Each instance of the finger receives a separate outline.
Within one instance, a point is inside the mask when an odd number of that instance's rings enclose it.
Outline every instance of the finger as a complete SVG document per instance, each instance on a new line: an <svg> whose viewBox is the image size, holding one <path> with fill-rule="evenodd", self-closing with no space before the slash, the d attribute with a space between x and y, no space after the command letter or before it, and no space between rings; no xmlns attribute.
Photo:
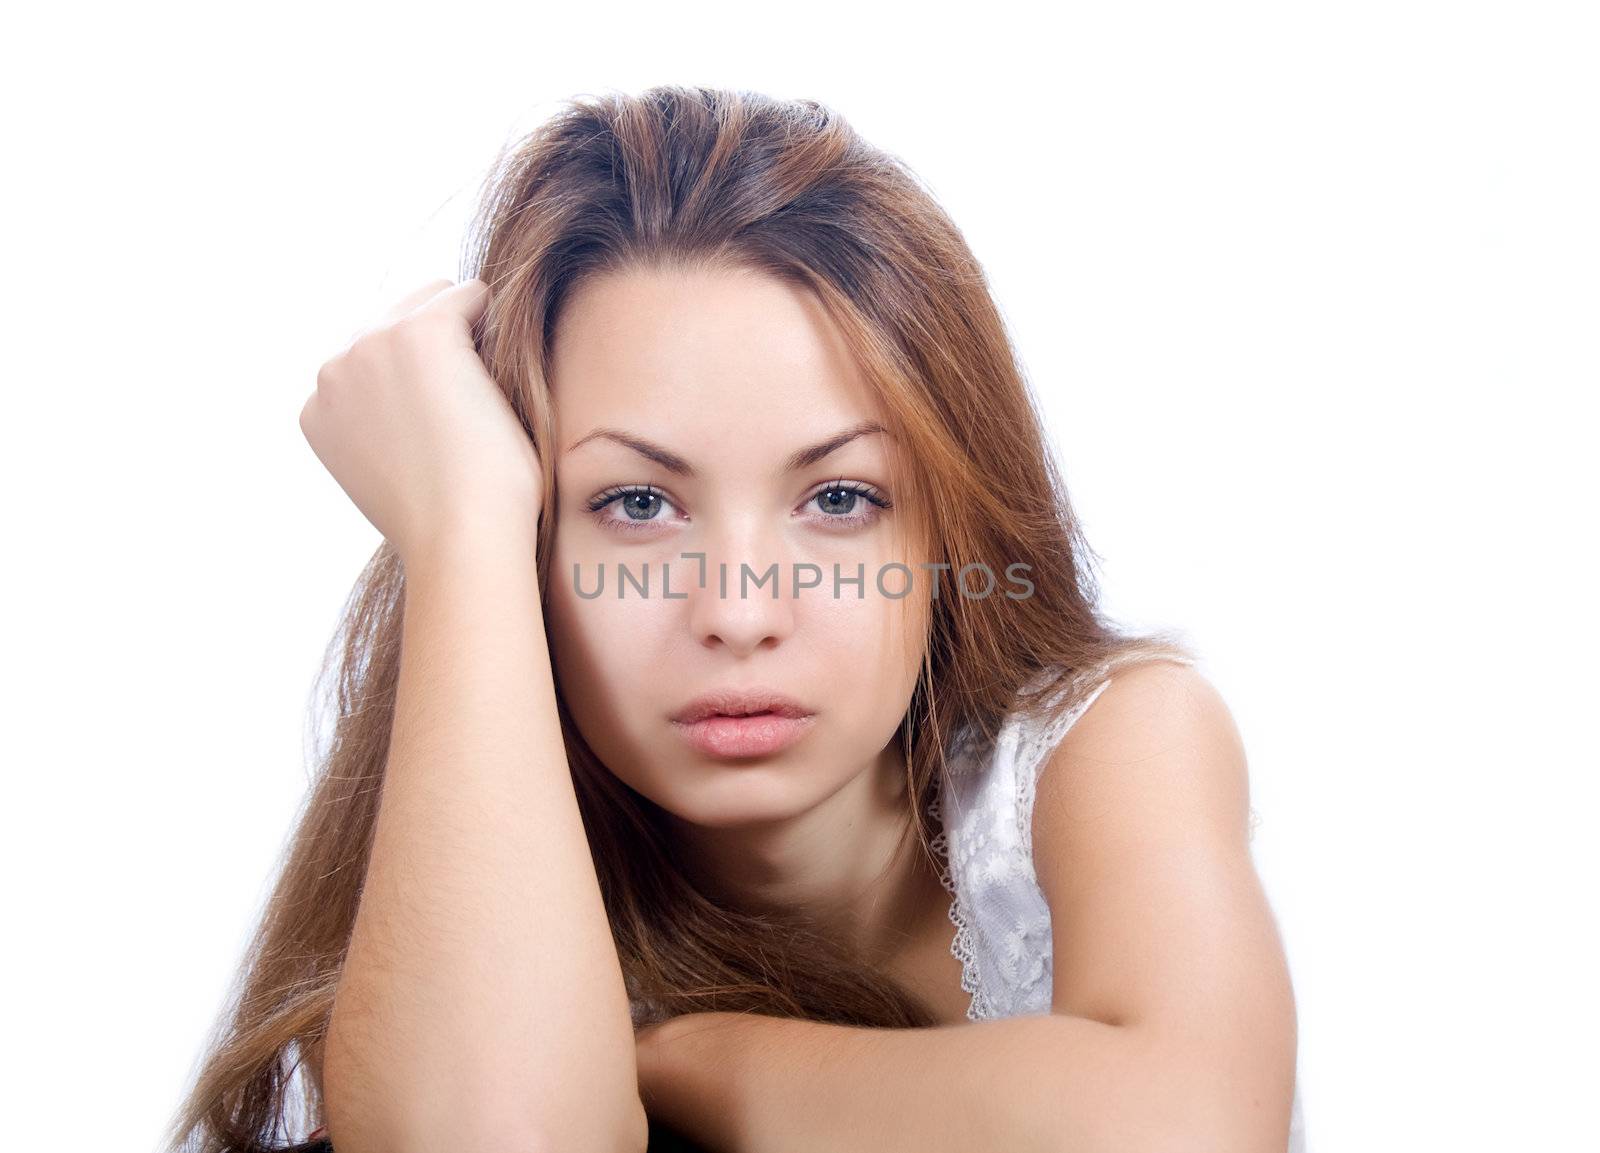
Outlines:
<svg viewBox="0 0 1600 1153"><path fill-rule="evenodd" d="M450 288L454 282L441 277L419 287L400 300L384 313L379 322L380 326L391 324L405 317L436 296L443 290Z"/></svg>
<svg viewBox="0 0 1600 1153"><path fill-rule="evenodd" d="M461 316L468 325L475 323L486 309L490 294L487 284L479 278L472 278L446 288L438 293L415 310L418 316L429 313L444 312Z"/></svg>
<svg viewBox="0 0 1600 1153"><path fill-rule="evenodd" d="M414 290L395 303L369 323L353 331L348 343L353 345L370 333L381 331L402 319L444 289L452 285L452 281L442 278L431 281Z"/></svg>

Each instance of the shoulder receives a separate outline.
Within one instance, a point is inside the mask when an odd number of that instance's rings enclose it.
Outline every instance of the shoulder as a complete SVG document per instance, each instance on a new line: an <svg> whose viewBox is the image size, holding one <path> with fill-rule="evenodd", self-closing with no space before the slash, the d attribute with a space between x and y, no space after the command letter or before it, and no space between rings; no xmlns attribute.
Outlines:
<svg viewBox="0 0 1600 1153"><path fill-rule="evenodd" d="M1160 752L1175 740L1209 740L1238 745L1238 733L1229 708L1218 690L1196 667L1170 660L1150 660L1113 672L1091 705L1066 736L1067 748L1099 754L1146 755Z"/></svg>
<svg viewBox="0 0 1600 1153"><path fill-rule="evenodd" d="M1243 742L1228 705L1214 685L1193 666L1160 659L1117 670L1042 762L1032 818L1036 860L1042 856L1041 884L1057 871L1049 858L1080 844L1092 825L1105 851L1161 831L1192 840L1203 833L1221 849L1225 843L1247 852L1250 810L1247 762Z"/></svg>
<svg viewBox="0 0 1600 1153"><path fill-rule="evenodd" d="M1051 911L1058 961L1054 975L1054 1008L1114 1023L1154 1019L1195 1029L1244 1027L1245 1022L1281 1038L1284 1022L1292 1019L1282 948L1249 848L1249 784L1244 748L1229 709L1214 686L1193 667L1162 661L1117 672L1042 765L1033 817L1035 874Z"/></svg>
<svg viewBox="0 0 1600 1153"><path fill-rule="evenodd" d="M1050 908L1053 949L1051 1011L1132 1028L1160 1043L1182 1069L1182 1082L1205 1110L1241 1099L1281 1102L1285 1122L1291 1106L1297 1034L1293 990L1276 922L1250 853L1248 782L1244 748L1229 710L1214 686L1193 667L1163 660L1116 672L1043 764L1033 818L1034 858L1039 885Z"/></svg>

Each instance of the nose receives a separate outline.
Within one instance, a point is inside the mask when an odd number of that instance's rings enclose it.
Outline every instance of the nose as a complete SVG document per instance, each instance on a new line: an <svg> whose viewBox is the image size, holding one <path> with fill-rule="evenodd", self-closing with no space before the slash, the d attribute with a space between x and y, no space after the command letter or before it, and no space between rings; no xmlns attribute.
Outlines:
<svg viewBox="0 0 1600 1153"><path fill-rule="evenodd" d="M737 531L732 528L705 541L704 582L696 579L689 592L689 623L696 640L705 647L725 647L732 655L743 657L765 647L774 647L792 635L795 625L792 566L777 534L760 531Z"/></svg>

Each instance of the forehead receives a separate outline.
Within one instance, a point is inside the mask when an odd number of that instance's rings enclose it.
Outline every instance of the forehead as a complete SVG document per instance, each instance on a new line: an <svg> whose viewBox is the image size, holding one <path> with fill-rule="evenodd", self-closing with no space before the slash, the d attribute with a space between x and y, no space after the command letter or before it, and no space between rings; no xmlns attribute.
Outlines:
<svg viewBox="0 0 1600 1153"><path fill-rule="evenodd" d="M563 445L593 426L628 421L688 431L684 426L714 423L723 434L762 430L787 430L795 437L882 415L845 341L814 293L757 271L666 268L610 272L579 285L564 304L553 338L550 383Z"/></svg>

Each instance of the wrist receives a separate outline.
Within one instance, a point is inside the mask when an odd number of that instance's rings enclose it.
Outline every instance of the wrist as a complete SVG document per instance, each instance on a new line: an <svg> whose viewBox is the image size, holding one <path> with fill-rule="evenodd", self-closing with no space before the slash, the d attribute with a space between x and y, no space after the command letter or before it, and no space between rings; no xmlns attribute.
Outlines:
<svg viewBox="0 0 1600 1153"><path fill-rule="evenodd" d="M759 1018L749 1014L720 1012L685 1014L639 1032L638 1057L640 1093L650 1115L707 1148L730 1151L741 1147L743 1085L748 1066L746 1041Z"/></svg>
<svg viewBox="0 0 1600 1153"><path fill-rule="evenodd" d="M402 552L402 562L408 570L441 564L448 565L459 562L482 563L486 558L498 564L517 559L537 561L537 511L526 514L509 513L503 509L458 508L433 516L425 530L417 533Z"/></svg>

